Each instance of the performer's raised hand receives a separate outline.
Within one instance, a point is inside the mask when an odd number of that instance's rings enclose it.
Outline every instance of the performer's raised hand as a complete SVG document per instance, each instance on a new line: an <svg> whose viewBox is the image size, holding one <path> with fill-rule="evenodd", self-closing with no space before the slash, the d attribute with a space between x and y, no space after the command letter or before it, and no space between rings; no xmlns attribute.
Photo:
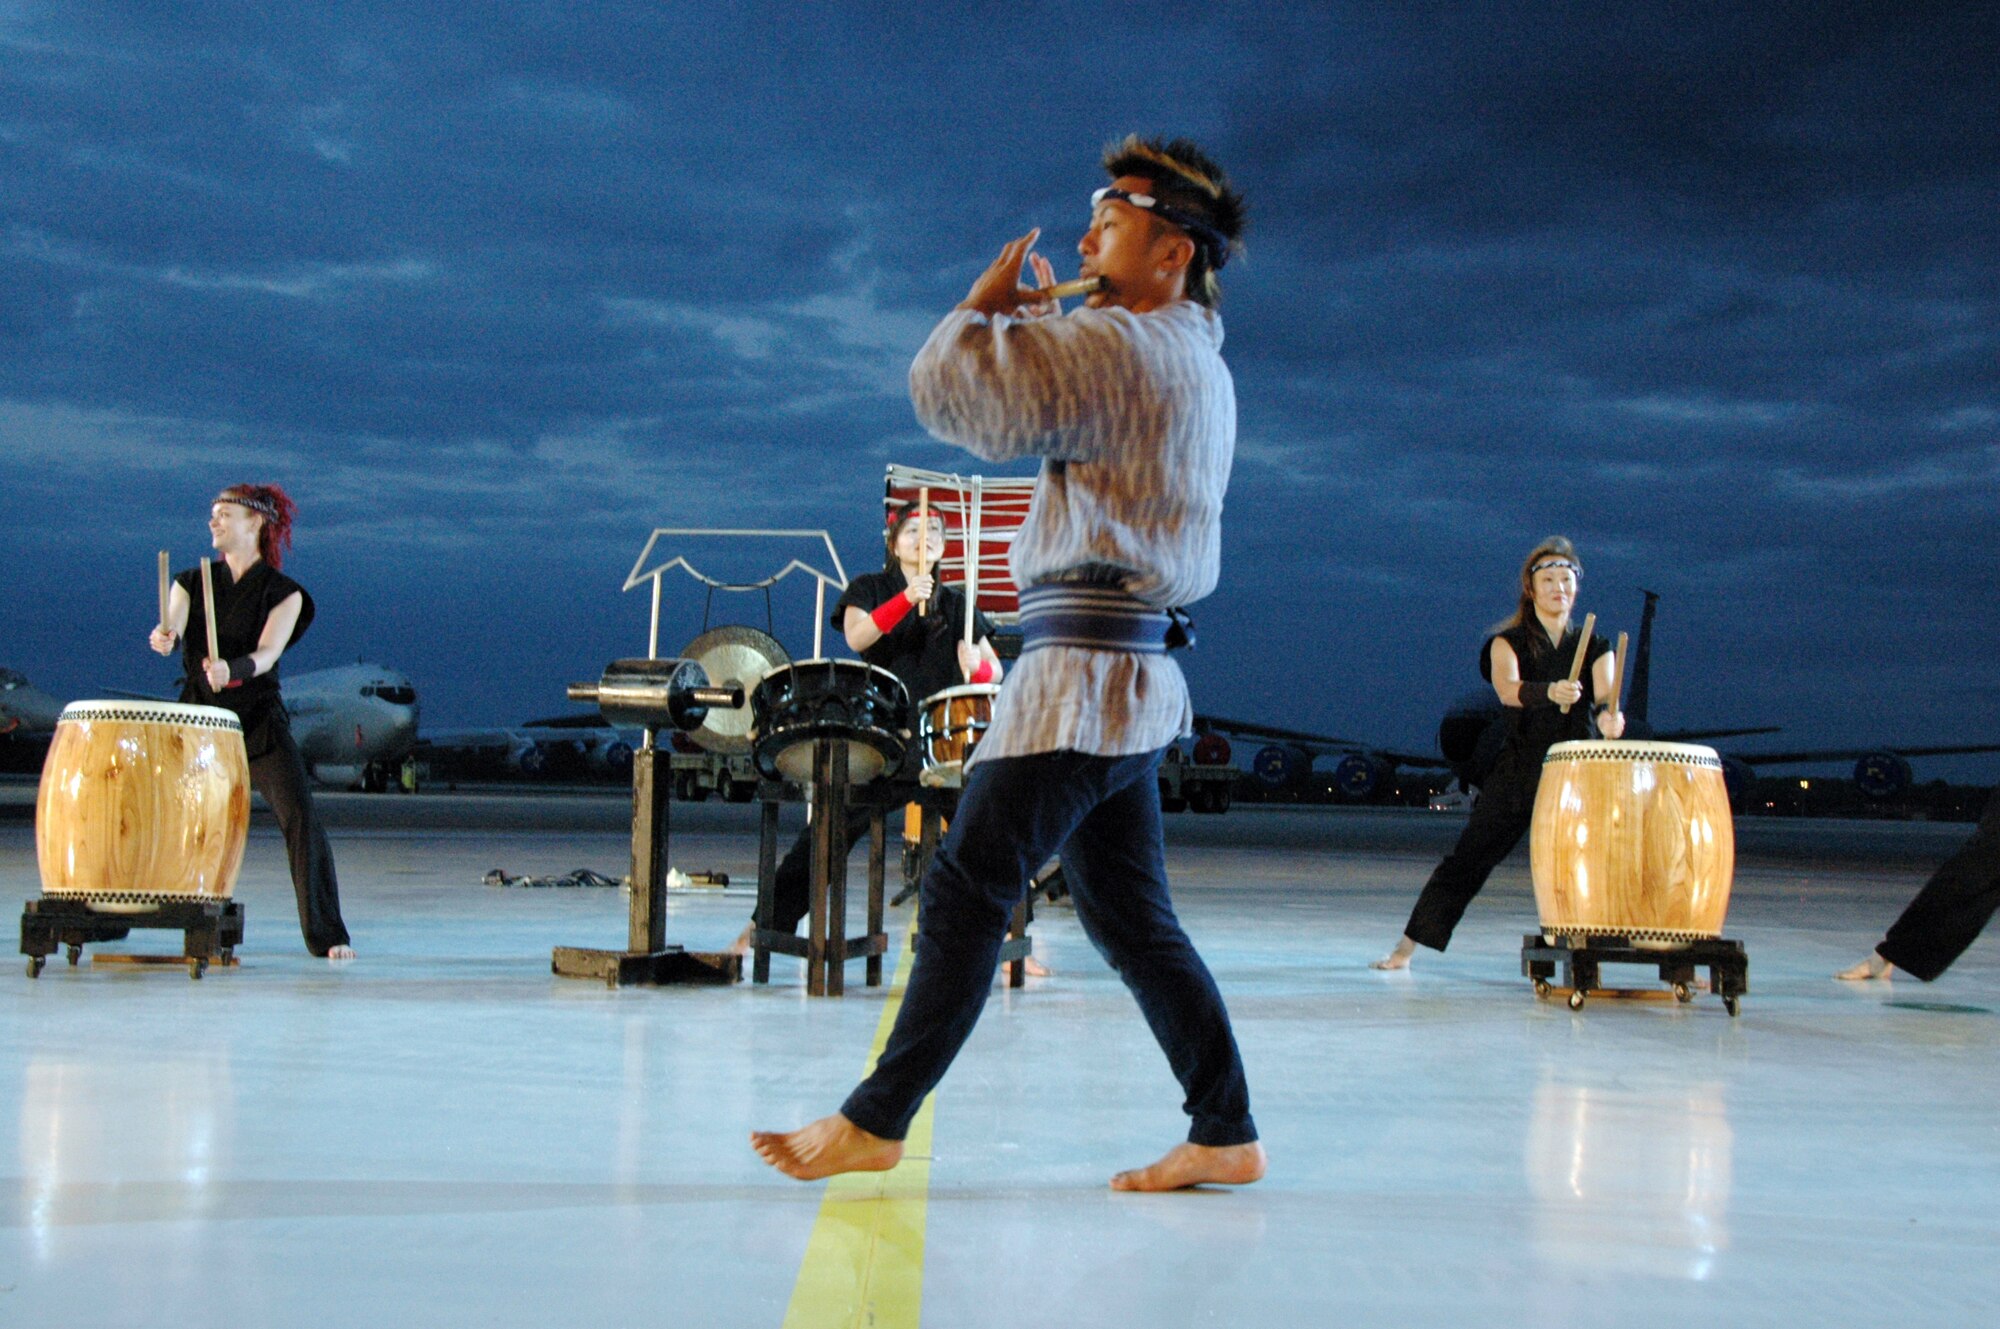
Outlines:
<svg viewBox="0 0 2000 1329"><path fill-rule="evenodd" d="M208 659L204 661L204 675L212 691L221 692L228 686L231 680L230 666L227 660Z"/></svg>
<svg viewBox="0 0 2000 1329"><path fill-rule="evenodd" d="M976 311L990 316L1014 312L1024 304L1031 293L1021 286L1021 271L1040 232L1038 228L1005 245L996 259L975 282L959 308Z"/></svg>
<svg viewBox="0 0 2000 1329"><path fill-rule="evenodd" d="M1584 690L1579 682L1565 679L1548 683L1547 697L1550 702L1559 705L1573 705L1581 699Z"/></svg>
<svg viewBox="0 0 2000 1329"><path fill-rule="evenodd" d="M913 606L930 599L935 585L933 577L927 573L921 573L908 579L905 595Z"/></svg>
<svg viewBox="0 0 2000 1329"><path fill-rule="evenodd" d="M1608 710L1598 715L1597 724L1601 738L1616 739L1622 737L1625 727L1625 716L1621 710Z"/></svg>
<svg viewBox="0 0 2000 1329"><path fill-rule="evenodd" d="M170 655L178 646L178 634L170 629L156 625L149 636L149 645L157 654Z"/></svg>
<svg viewBox="0 0 2000 1329"><path fill-rule="evenodd" d="M1056 284L1056 276L1052 265L1047 258L1039 253L1030 252L1028 262L1034 272L1036 288L1046 289ZM1037 300L1024 303L1016 313L1022 315L1034 317L1052 316L1061 313L1061 300Z"/></svg>
<svg viewBox="0 0 2000 1329"><path fill-rule="evenodd" d="M979 669L981 662L979 651L971 643L961 640L956 645L957 661L963 678L969 681Z"/></svg>

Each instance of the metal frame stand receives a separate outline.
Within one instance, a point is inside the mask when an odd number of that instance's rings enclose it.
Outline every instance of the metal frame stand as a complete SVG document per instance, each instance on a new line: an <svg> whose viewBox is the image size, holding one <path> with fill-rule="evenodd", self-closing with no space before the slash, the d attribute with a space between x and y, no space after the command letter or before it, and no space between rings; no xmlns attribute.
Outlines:
<svg viewBox="0 0 2000 1329"><path fill-rule="evenodd" d="M233 900L197 899L161 901L138 912L96 910L89 898L45 895L26 902L22 918L20 952L28 957L27 970L29 978L39 977L49 955L64 947L71 967L78 965L84 945L125 939L134 928L182 931L184 938L184 958L191 979L200 980L211 964L229 965L244 936L244 906Z"/></svg>
<svg viewBox="0 0 2000 1329"><path fill-rule="evenodd" d="M1729 1016L1738 1015L1740 997L1747 992L1747 955L1740 941L1718 938L1663 945L1638 945L1626 936L1575 936L1534 933L1524 935L1521 957L1523 975L1532 980L1537 996L1551 996L1558 985L1552 981L1560 968L1570 1010L1580 1010L1590 992L1629 992L1600 985L1600 966L1613 963L1654 967L1662 983L1670 984L1674 999L1685 1004L1693 1000L1696 971L1705 965L1710 970L1709 989L1719 995Z"/></svg>
<svg viewBox="0 0 2000 1329"><path fill-rule="evenodd" d="M846 934L848 845L844 839L848 804L852 793L848 784L848 743L840 738L814 739L813 812L807 937L760 927L752 931L752 981L761 984L769 981L769 957L773 952L801 957L806 960L806 983L809 996L844 996L845 963L854 958L866 958L865 986L880 987L888 938L884 926L884 887L886 848L885 805L876 800L869 806L869 863L866 897L866 931L852 938ZM760 830L758 917L769 918L774 904L778 805L785 793L782 783L765 780L758 791L763 803Z"/></svg>
<svg viewBox="0 0 2000 1329"><path fill-rule="evenodd" d="M551 969L556 976L602 980L610 987L688 984L728 985L741 977L741 956L728 952L694 952L664 943L667 906L666 878L669 856L671 768L669 752L657 745L655 729L647 728L644 743L633 757L633 809L628 946L624 951L570 947L554 947Z"/></svg>

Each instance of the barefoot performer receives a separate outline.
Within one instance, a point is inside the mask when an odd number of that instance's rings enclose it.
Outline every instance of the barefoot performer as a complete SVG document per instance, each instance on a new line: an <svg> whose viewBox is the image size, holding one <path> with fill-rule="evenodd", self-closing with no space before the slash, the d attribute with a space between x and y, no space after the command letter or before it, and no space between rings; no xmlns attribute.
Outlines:
<svg viewBox="0 0 2000 1329"><path fill-rule="evenodd" d="M939 511L907 503L889 513L885 534L886 553L883 570L853 579L831 612L832 625L840 629L849 647L868 663L888 670L904 683L913 709L899 727L916 729L915 708L922 699L960 683L998 683L1003 669L990 641L992 626L984 614L973 611L968 624L966 596L956 589L936 584L930 572L945 550L945 523ZM756 919L737 940L737 951L748 951L754 928L793 932L810 907L811 825L810 821L774 872L773 919ZM867 806L849 807L842 844L852 844L866 832L872 814ZM912 744L898 778L908 783L914 796L919 749ZM933 610L927 617L912 611L927 602Z"/></svg>
<svg viewBox="0 0 2000 1329"><path fill-rule="evenodd" d="M354 954L341 916L333 856L311 800L307 772L291 734L279 687L279 659L305 633L314 618L314 602L299 584L278 570L290 541L295 505L279 486L236 485L224 490L211 505L209 523L212 545L222 558L209 572L215 590L212 607L203 590L203 568L184 570L174 579L161 625L150 634L151 648L165 656L182 647L184 671L181 702L221 707L236 713L242 725L252 785L272 808L285 838L304 940L310 953L331 959L352 959ZM186 633L191 614L200 615L212 624L205 632Z"/></svg>
<svg viewBox="0 0 2000 1329"><path fill-rule="evenodd" d="M1428 879L1397 947L1372 966L1381 970L1406 968L1417 944L1444 951L1459 920L1488 877L1530 828L1543 760L1554 743L1591 738L1590 716L1600 697L1610 697L1596 719L1601 737L1618 738L1625 723L1615 698L1621 686L1607 642L1593 633L1587 639L1570 621L1582 568L1570 540L1554 535L1538 544L1523 563L1516 613L1495 627L1481 651L1480 670L1506 709L1507 738L1455 847Z"/></svg>
<svg viewBox="0 0 2000 1329"><path fill-rule="evenodd" d="M916 963L897 1020L875 1069L836 1113L790 1133L752 1133L752 1144L771 1165L801 1180L896 1165L908 1125L979 1019L1009 915L1033 873L1060 849L1080 923L1135 996L1185 1093L1189 1138L1152 1165L1113 1178L1114 1188L1143 1191L1258 1180L1266 1166L1229 1017L1211 976L1173 914L1165 871L1156 773L1164 747L1193 728L1185 680L1165 653L1177 623L1167 610L1207 596L1219 576L1219 518L1235 440L1233 383L1221 358L1216 276L1241 232L1242 202L1194 144L1127 139L1105 155L1112 184L1093 195L1090 227L1079 245L1084 275L1104 279L1082 309L1064 316L1021 284L1037 231L1010 242L923 347L910 373L916 414L930 432L987 460L1044 459L1030 512L1011 549L1011 570L1021 593L1023 653L997 698L991 726L970 759L957 817L922 883ZM1033 257L1039 285L1053 282L1049 262Z"/></svg>
<svg viewBox="0 0 2000 1329"><path fill-rule="evenodd" d="M1898 967L1929 983L1942 975L1975 940L2000 906L2000 788L1995 789L1973 836L1934 873L1868 958L1836 975L1841 980L1855 981L1890 977Z"/></svg>

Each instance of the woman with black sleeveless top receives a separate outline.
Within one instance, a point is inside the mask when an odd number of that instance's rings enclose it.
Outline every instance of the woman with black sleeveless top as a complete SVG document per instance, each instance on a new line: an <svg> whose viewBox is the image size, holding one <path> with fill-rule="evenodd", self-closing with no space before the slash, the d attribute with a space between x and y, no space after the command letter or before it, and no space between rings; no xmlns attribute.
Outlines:
<svg viewBox="0 0 2000 1329"><path fill-rule="evenodd" d="M314 618L314 603L303 587L279 570L290 541L295 505L279 486L237 485L224 490L211 505L209 526L213 546L220 556L212 568L219 658L208 658L206 631L186 632L187 623L205 618L200 569L180 571L171 592L166 623L151 633L151 648L165 656L180 647L184 663L181 702L220 707L236 713L242 726L252 786L272 808L285 838L304 940L311 954L337 960L355 957L339 906L337 878L329 843L313 806L306 769L291 734L279 687L279 661L284 652L304 635Z"/></svg>
<svg viewBox="0 0 2000 1329"><path fill-rule="evenodd" d="M1604 638L1593 633L1578 682L1567 680L1581 631L1570 622L1582 568L1572 543L1554 535L1538 544L1523 563L1518 610L1494 629L1481 651L1480 669L1506 710L1507 738L1456 846L1428 879L1397 947L1373 966L1380 969L1404 969L1418 944L1443 952L1465 910L1490 875L1529 830L1544 757L1554 743L1592 738L1591 717L1599 697L1612 691L1614 662ZM1624 732L1623 714L1607 708L1596 720L1602 737L1617 738Z"/></svg>

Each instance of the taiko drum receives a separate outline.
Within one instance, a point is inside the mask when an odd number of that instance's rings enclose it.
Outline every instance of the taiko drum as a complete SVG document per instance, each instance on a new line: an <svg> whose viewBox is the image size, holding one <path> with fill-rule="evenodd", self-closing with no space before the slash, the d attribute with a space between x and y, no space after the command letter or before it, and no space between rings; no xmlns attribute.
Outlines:
<svg viewBox="0 0 2000 1329"><path fill-rule="evenodd" d="M243 856L250 813L248 766L240 723L230 711L206 706L124 701L78 701L63 709L44 767L37 798L36 839L44 894L124 900L225 899L231 896Z"/></svg>
<svg viewBox="0 0 2000 1329"><path fill-rule="evenodd" d="M1645 741L1596 740L1556 744L1547 753L1534 808L1531 835L1532 874L1541 927L1545 935L1613 935L1667 943L1720 936L1732 887L1734 860L1733 825L1720 758L1708 747Z"/></svg>
<svg viewBox="0 0 2000 1329"><path fill-rule="evenodd" d="M991 723L994 699L1000 686L988 683L963 685L942 690L925 699L920 706L919 727L924 767L927 775L961 779L964 764Z"/></svg>

